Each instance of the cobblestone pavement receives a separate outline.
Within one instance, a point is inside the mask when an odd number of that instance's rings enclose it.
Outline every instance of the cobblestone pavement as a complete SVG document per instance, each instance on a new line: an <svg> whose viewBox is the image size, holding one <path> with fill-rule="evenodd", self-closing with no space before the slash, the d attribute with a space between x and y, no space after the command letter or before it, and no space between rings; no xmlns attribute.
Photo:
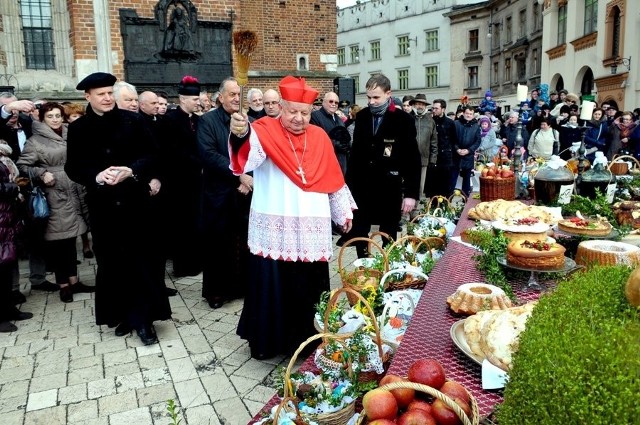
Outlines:
<svg viewBox="0 0 640 425"><path fill-rule="evenodd" d="M167 411L167 400L175 400L183 424L246 424L275 393L270 375L278 365L287 365L289 358L280 357L262 361L251 359L248 344L234 333L243 305L242 300L235 300L214 311L201 297L201 276L176 279L167 270L166 279L167 286L177 288L178 295L170 298L173 320L155 323L160 344L144 346L135 333L123 338L114 336L114 330L95 324L93 294L74 294L74 302L66 304L60 301L58 293L30 291L27 262L20 262L21 288L28 301L19 308L34 314L32 319L16 323L19 331L0 335L0 423L10 425L44 424L95 425L167 425L173 423ZM95 285L96 262L86 259L78 267L81 282ZM340 248L336 248L333 260L330 266L332 287L340 286L336 260ZM355 249L345 250L345 259L349 265L355 258Z"/></svg>

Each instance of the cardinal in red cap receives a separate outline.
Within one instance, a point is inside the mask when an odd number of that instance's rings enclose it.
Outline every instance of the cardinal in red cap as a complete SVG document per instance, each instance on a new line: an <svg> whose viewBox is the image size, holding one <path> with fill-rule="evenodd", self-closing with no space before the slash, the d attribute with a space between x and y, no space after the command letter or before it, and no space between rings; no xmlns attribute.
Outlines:
<svg viewBox="0 0 640 425"><path fill-rule="evenodd" d="M245 115L236 113L231 116L230 154L232 171L236 174L253 172L253 195L249 220L248 244L252 255L249 285L237 333L249 341L252 357L263 359L280 354L291 355L299 344L315 332L313 325L314 306L322 292L329 290L329 261L332 255L332 221L346 232L350 230L355 202L345 182L331 142L323 129L310 124L312 104L318 96L318 91L307 85L303 78L287 76L279 84L282 112L278 119L266 117L249 124Z"/></svg>

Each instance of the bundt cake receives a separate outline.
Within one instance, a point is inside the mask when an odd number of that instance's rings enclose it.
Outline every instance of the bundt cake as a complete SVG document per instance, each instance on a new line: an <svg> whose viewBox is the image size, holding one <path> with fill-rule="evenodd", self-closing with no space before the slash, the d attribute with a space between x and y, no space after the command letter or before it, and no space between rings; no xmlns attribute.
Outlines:
<svg viewBox="0 0 640 425"><path fill-rule="evenodd" d="M462 314L471 315L483 310L501 310L511 307L511 300L508 298L503 290L493 285L482 283L467 283L458 287L455 293L451 295L447 298L447 302L452 310L457 313Z"/></svg>
<svg viewBox="0 0 640 425"><path fill-rule="evenodd" d="M578 245L575 260L578 265L590 266L594 264L605 265L611 265L622 264L634 267L640 264L640 247L626 243L608 240L590 240L583 241Z"/></svg>

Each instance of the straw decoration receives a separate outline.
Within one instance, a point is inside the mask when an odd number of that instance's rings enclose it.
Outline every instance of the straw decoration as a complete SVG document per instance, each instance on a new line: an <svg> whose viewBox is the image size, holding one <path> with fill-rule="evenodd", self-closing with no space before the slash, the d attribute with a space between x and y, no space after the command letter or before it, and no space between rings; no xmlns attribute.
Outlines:
<svg viewBox="0 0 640 425"><path fill-rule="evenodd" d="M246 30L234 32L233 37L234 48L237 56L238 74L236 78L240 86L246 85L248 81L248 72L251 56L257 45L257 36L255 32Z"/></svg>

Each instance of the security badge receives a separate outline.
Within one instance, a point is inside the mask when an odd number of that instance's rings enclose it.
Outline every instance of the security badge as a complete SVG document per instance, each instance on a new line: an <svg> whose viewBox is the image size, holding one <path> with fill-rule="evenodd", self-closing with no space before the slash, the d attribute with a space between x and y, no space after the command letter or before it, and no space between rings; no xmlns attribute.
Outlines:
<svg viewBox="0 0 640 425"><path fill-rule="evenodd" d="M385 148L384 146L384 151L383 156L385 157L389 157L391 156L393 144L396 141L393 139L384 139L383 141Z"/></svg>

